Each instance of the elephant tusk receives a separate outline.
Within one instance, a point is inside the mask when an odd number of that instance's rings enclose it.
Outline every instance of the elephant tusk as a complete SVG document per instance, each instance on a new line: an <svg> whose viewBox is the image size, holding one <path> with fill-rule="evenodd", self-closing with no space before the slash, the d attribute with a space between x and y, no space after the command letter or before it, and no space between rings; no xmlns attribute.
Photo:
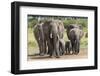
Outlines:
<svg viewBox="0 0 100 76"><path fill-rule="evenodd" d="M39 36L39 40L40 42L40 38Z"/></svg>
<svg viewBox="0 0 100 76"><path fill-rule="evenodd" d="M50 34L50 38L53 38L52 33Z"/></svg>

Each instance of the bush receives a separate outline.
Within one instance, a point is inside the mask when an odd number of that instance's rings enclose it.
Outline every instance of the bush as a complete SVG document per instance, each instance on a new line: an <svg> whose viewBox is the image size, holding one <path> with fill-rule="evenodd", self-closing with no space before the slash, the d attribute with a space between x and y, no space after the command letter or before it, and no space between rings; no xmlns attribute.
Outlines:
<svg viewBox="0 0 100 76"><path fill-rule="evenodd" d="M32 28L37 24L37 20L34 19L34 20L29 21L28 24L28 28Z"/></svg>
<svg viewBox="0 0 100 76"><path fill-rule="evenodd" d="M77 24L82 25L84 33L85 32L87 32L88 20L87 19L83 19L79 18L81 19L68 19L63 21L64 25L64 27L65 27L71 24Z"/></svg>

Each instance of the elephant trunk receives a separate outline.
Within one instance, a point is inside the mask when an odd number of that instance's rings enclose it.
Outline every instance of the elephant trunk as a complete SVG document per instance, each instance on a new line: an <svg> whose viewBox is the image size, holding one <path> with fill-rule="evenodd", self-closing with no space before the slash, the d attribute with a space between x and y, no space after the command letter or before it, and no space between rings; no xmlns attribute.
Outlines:
<svg viewBox="0 0 100 76"><path fill-rule="evenodd" d="M75 50L76 52L76 54L78 54L80 49L80 39L78 37L75 42L76 46Z"/></svg>
<svg viewBox="0 0 100 76"><path fill-rule="evenodd" d="M54 37L53 41L54 47L54 54L57 56L55 57L59 57L60 53L59 55L59 36L56 34ZM57 36L56 37L56 35L57 35Z"/></svg>

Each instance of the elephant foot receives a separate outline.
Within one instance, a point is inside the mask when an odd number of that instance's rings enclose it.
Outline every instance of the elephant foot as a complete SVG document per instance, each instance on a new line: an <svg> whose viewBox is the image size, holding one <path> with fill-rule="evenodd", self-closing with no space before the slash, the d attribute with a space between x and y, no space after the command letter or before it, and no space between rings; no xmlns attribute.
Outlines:
<svg viewBox="0 0 100 76"><path fill-rule="evenodd" d="M68 53L65 53L65 55L68 55Z"/></svg>
<svg viewBox="0 0 100 76"><path fill-rule="evenodd" d="M72 55L72 53L70 52L68 52L68 55Z"/></svg>
<svg viewBox="0 0 100 76"><path fill-rule="evenodd" d="M76 53L74 52L71 53L72 55Z"/></svg>
<svg viewBox="0 0 100 76"><path fill-rule="evenodd" d="M65 53L61 53L60 56L63 56L64 54Z"/></svg>
<svg viewBox="0 0 100 76"><path fill-rule="evenodd" d="M55 58L53 57L60 58L60 56L55 56L49 55L49 58Z"/></svg>
<svg viewBox="0 0 100 76"><path fill-rule="evenodd" d="M56 56L56 58L60 58L60 56Z"/></svg>
<svg viewBox="0 0 100 76"><path fill-rule="evenodd" d="M41 53L38 55L43 56L44 56L44 53Z"/></svg>
<svg viewBox="0 0 100 76"><path fill-rule="evenodd" d="M71 53L67 53L64 55L69 55Z"/></svg>
<svg viewBox="0 0 100 76"><path fill-rule="evenodd" d="M52 53L47 54L50 56L48 57L52 57L53 56Z"/></svg>
<svg viewBox="0 0 100 76"><path fill-rule="evenodd" d="M76 52L75 55L78 55L79 53L80 52Z"/></svg>
<svg viewBox="0 0 100 76"><path fill-rule="evenodd" d="M71 50L69 54L72 55L75 53L72 51Z"/></svg>
<svg viewBox="0 0 100 76"><path fill-rule="evenodd" d="M53 56L51 55L49 55L49 58L53 58Z"/></svg>

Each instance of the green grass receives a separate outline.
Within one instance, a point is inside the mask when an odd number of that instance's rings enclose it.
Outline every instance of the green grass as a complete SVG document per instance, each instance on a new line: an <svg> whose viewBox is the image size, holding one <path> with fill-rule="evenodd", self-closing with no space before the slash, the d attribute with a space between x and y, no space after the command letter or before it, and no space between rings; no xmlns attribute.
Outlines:
<svg viewBox="0 0 100 76"><path fill-rule="evenodd" d="M88 36L86 39L85 35L84 35L81 40L80 43L81 44L80 47L83 48L88 48Z"/></svg>
<svg viewBox="0 0 100 76"><path fill-rule="evenodd" d="M34 36L33 29L29 28L28 29L28 48L34 48L38 47L37 41L36 40Z"/></svg>
<svg viewBox="0 0 100 76"><path fill-rule="evenodd" d="M38 49L38 45L36 40L34 36L33 29L29 28L28 29L28 41L27 46L28 44L28 50L27 48L28 52L27 50L28 54L28 55L32 55L39 52Z"/></svg>

